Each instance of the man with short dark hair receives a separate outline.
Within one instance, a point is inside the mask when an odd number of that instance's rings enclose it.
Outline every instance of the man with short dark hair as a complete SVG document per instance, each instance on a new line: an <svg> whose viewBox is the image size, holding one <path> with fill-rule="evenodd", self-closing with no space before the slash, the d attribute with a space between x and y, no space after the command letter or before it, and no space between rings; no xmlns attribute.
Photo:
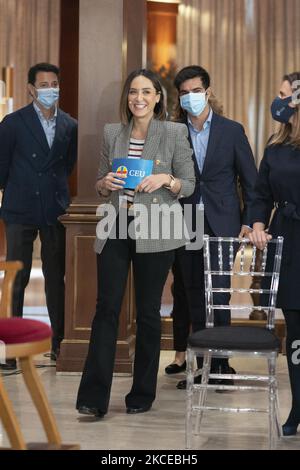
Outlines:
<svg viewBox="0 0 300 470"><path fill-rule="evenodd" d="M32 100L31 104L6 116L0 124L0 187L3 191L1 214L5 224L7 244L7 260L22 260L24 268L17 276L14 289L13 302L13 315L22 317L25 289L29 281L32 263L33 243L39 234L41 242L41 256L45 285L46 301L53 332L51 358L55 360L59 352L60 343L64 335L64 286L65 264L65 230L57 217L64 214L69 204L68 178L74 166L77 156L77 122L58 107L59 91L59 69L54 64L40 63L30 68L28 75L28 90ZM11 368L16 366L14 361Z"/></svg>
<svg viewBox="0 0 300 470"><path fill-rule="evenodd" d="M189 139L194 151L193 155L196 179L195 191L191 197L179 200L184 205L192 205L193 222L196 218L196 212L201 211L204 221L204 232L211 236L235 237L246 235L250 228L249 207L254 197L254 188L257 176L257 172L252 152L242 125L222 116L222 109L212 92L209 73L197 64L183 68L178 72L174 82L179 98L175 120L186 123L189 131ZM174 275L174 297L173 320L174 346L176 353L174 362L165 368L168 375L185 370L185 353L190 327L195 331L205 328L205 301L203 249L178 249L176 253L173 269ZM227 360L214 358L211 365L213 372L232 373ZM215 311L215 324L219 326L228 325L230 321L230 311ZM243 210L241 211L238 190L238 179L241 186L243 199ZM186 381L182 380L177 384L177 388L186 388ZM229 302L229 297L227 298L218 303L224 304ZM195 381L202 380L200 375ZM200 359L197 366L201 367Z"/></svg>

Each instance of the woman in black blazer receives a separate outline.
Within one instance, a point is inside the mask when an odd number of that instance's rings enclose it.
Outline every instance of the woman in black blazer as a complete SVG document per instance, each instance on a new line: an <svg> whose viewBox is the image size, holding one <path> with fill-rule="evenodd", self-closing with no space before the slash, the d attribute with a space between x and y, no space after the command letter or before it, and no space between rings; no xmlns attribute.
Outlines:
<svg viewBox="0 0 300 470"><path fill-rule="evenodd" d="M264 247L268 239L282 235L284 239L283 253L277 302L277 306L283 310L287 328L286 349L292 396L292 407L288 418L283 427L283 436L296 435L300 419L300 279L299 275L300 261L300 98L300 71L284 76L280 89L279 95L272 103L271 110L273 118L281 123L279 130L271 138L265 151L260 167L257 185L257 195L252 214L253 226L253 231L249 236L250 240L260 249ZM268 234L264 231L269 223L271 212L274 207L275 212L269 227Z"/></svg>

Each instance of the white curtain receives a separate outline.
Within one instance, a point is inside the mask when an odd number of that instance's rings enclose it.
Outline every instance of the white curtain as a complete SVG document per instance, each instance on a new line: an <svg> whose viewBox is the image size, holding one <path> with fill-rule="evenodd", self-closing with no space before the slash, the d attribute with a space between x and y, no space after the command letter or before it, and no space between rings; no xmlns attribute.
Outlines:
<svg viewBox="0 0 300 470"><path fill-rule="evenodd" d="M31 65L40 62L49 62L57 65L59 61L60 21L60 0L0 0L0 67L10 66L14 66L14 108L16 109L28 103L27 85L27 72Z"/></svg>
<svg viewBox="0 0 300 470"><path fill-rule="evenodd" d="M177 63L180 68L190 64L198 64L207 69L211 76L213 90L224 106L224 115L238 121L244 125L257 161L261 159L264 147L268 138L275 128L270 113L270 104L278 91L283 75L300 69L300 0L181 0L178 18Z"/></svg>

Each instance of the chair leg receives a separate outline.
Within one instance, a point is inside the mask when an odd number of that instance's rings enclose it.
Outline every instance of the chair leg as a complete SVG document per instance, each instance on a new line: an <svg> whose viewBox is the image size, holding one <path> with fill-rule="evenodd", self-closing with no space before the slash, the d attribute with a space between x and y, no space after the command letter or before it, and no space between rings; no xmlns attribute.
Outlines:
<svg viewBox="0 0 300 470"><path fill-rule="evenodd" d="M12 450L26 450L26 444L23 438L20 427L15 414L13 408L12 404L4 387L2 380L0 376L0 417L3 423L6 432L10 442Z"/></svg>
<svg viewBox="0 0 300 470"><path fill-rule="evenodd" d="M193 394L193 390L194 372L193 374L194 366L194 361L195 355L192 350L188 348L187 351L187 356L186 360L187 362L187 366L186 370L187 374L186 397L186 449L192 449L192 442L193 418L192 414Z"/></svg>
<svg viewBox="0 0 300 470"><path fill-rule="evenodd" d="M279 400L278 393L277 380L276 382L276 386L275 403L275 417L276 421L277 435L279 439L282 437L282 427L280 421L280 415Z"/></svg>
<svg viewBox="0 0 300 470"><path fill-rule="evenodd" d="M209 376L211 365L211 354L207 353L208 354L204 354L202 372L201 383L204 387L199 391L199 395L198 406L204 406L205 402L206 402L207 392L207 387L209 380ZM195 435L199 435L200 431L200 427L203 415L204 410L203 409L199 411L198 411L196 415L195 430Z"/></svg>
<svg viewBox="0 0 300 470"><path fill-rule="evenodd" d="M269 380L269 449L273 450L276 448L277 440L277 432L278 434L277 425L277 421L276 416L277 412L276 407L276 380L275 373L276 361L276 357L268 358Z"/></svg>
<svg viewBox="0 0 300 470"><path fill-rule="evenodd" d="M61 439L55 420L54 416L51 409L42 384L38 375L31 356L20 358L20 362L23 373L24 380L34 403L37 409L49 442L49 443L54 444L61 445L62 443Z"/></svg>

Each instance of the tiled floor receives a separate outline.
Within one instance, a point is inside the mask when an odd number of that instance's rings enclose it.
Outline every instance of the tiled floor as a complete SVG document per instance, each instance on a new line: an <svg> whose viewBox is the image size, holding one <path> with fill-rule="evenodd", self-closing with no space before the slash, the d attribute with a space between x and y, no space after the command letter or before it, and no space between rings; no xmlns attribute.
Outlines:
<svg viewBox="0 0 300 470"><path fill-rule="evenodd" d="M80 417L75 410L76 395L80 378L79 374L56 374L54 363L42 356L37 358L40 373L57 420L64 442L80 443L82 449L133 449L156 450L165 449L174 450L185 449L185 391L177 390L175 383L185 375L168 376L164 374L164 367L173 360L173 351L162 351L157 391L157 398L151 411L140 415L126 415L125 410L124 397L130 388L132 377L119 376L114 378L109 411L103 420L94 423L87 417ZM196 449L267 449L267 439L268 421L265 415L239 414L211 412L204 416L203 429L195 444ZM21 374L5 376L4 381L13 403L27 441L42 441L44 438L39 421L24 384ZM35 263L29 287L26 291L24 316L49 322L45 305L45 299L43 291L40 267ZM244 404L257 406L265 403L264 392L244 392L243 395L237 392L219 394L212 392L209 398L212 404L223 402L232 407L238 398ZM278 375L280 395L281 420L284 421L288 413L290 405L290 394L285 356L280 356L278 362ZM243 360L234 360L230 362L237 371L250 370L254 372L263 371L265 366L261 360L251 361L250 365ZM278 449L300 449L300 430L296 437L281 440L278 445ZM0 446L7 444L6 436L0 425ZM171 306L166 306L165 311L169 310Z"/></svg>
<svg viewBox="0 0 300 470"><path fill-rule="evenodd" d="M129 415L125 413L124 397L131 385L131 377L114 377L109 412L102 421L93 422L87 417L80 417L74 408L80 376L56 374L53 367L45 367L53 364L42 356L36 362L45 368L39 369L60 429L64 442L80 443L82 449L122 449L145 449L164 449L175 450L184 449L185 391L177 390L175 384L184 375L168 376L164 375L164 368L173 358L172 352L163 351L161 355L161 364L158 381L157 398L151 411L140 415ZM266 415L256 414L240 414L209 412L204 417L204 427L194 447L200 449L267 449L267 435L268 423ZM21 375L14 375L3 378L15 408L27 441L40 441L44 439L38 418L32 405ZM219 394L212 391L209 398L212 404L224 402L229 406L235 404L238 399L244 404L257 406L266 403L264 392L255 392L255 394L234 392ZM290 397L285 357L280 356L278 362L278 373L282 422L286 417L289 409ZM295 437L282 439L277 449L300 449L300 433ZM232 364L238 371L249 370L244 361L233 360ZM249 368L253 371L260 371L264 368L261 360L252 361ZM0 446L6 444L6 436L0 432Z"/></svg>

